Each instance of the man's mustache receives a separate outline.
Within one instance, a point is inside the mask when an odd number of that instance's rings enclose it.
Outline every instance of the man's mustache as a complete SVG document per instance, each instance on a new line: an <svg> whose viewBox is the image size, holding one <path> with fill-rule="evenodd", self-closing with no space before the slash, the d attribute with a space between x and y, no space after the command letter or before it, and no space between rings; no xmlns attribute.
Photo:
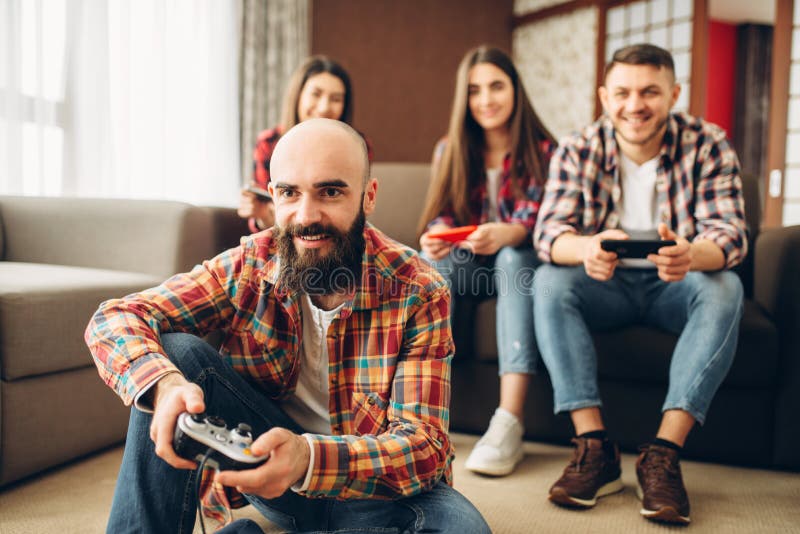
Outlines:
<svg viewBox="0 0 800 534"><path fill-rule="evenodd" d="M329 225L324 225L320 223L312 223L311 225L305 226L298 224L289 224L282 229L282 233L289 237L305 237L323 234L333 236L340 236L344 235L334 227Z"/></svg>

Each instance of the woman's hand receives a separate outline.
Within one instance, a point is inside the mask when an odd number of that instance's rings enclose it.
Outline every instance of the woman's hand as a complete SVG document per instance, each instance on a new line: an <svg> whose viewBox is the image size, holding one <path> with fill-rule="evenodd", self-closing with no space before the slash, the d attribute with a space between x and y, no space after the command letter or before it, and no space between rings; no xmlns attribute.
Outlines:
<svg viewBox="0 0 800 534"><path fill-rule="evenodd" d="M518 246L524 239L528 232L523 225L515 223L507 223L493 222L479 225L477 229L468 236L465 241L465 245L472 250L475 255L492 255L498 252L501 247L508 246Z"/></svg>
<svg viewBox="0 0 800 534"><path fill-rule="evenodd" d="M434 225L425 233L420 237L420 246L423 253L427 258L433 261L437 261L445 257L449 252L453 243L440 239L429 237L429 234L440 232L449 228L445 225Z"/></svg>
<svg viewBox="0 0 800 534"><path fill-rule="evenodd" d="M256 194L245 189L241 191L240 204L237 212L239 216L246 219L255 218L258 224L259 228L264 229L274 226L275 218L274 205L272 201L259 198Z"/></svg>

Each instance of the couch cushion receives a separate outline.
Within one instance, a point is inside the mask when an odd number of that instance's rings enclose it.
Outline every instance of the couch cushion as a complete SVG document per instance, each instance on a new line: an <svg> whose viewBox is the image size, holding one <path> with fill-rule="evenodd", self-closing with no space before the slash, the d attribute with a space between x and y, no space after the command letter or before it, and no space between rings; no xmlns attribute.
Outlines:
<svg viewBox="0 0 800 534"><path fill-rule="evenodd" d="M0 436L2 447L0 458L0 487L23 477L124 440L130 411L114 393L102 381L93 367L8 382L0 381Z"/></svg>
<svg viewBox="0 0 800 534"><path fill-rule="evenodd" d="M421 214L430 179L430 165L426 163L374 163L372 167L372 174L378 181L378 190L375 209L369 218L370 222L390 237L415 249L419 248L416 232L417 225Z"/></svg>
<svg viewBox="0 0 800 534"><path fill-rule="evenodd" d="M656 329L639 326L634 326L615 331L599 333L594 336L599 356L598 373L601 379L616 381L640 381L644 383L665 383L668 377L672 352L678 337ZM725 381L725 385L762 388L775 385L778 377L778 333L775 326L753 300L745 300L745 311L740 327L739 343L734 363ZM477 309L475 327L475 354L478 359L486 361L496 360L497 354L494 322L496 301L492 299L482 302Z"/></svg>
<svg viewBox="0 0 800 534"><path fill-rule="evenodd" d="M10 262L0 262L0 376L7 381L24 377L92 365L92 359L82 337L91 316L103 300L121 296L159 284L162 280L151 275L77 267Z"/></svg>

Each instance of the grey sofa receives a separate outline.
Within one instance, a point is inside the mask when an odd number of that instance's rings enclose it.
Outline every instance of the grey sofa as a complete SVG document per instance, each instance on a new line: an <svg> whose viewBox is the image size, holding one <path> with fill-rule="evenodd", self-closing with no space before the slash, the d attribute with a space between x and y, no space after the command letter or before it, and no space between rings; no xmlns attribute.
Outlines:
<svg viewBox="0 0 800 534"><path fill-rule="evenodd" d="M82 337L86 324L101 301L156 285L173 274L192 268L196 263L238 243L238 238L248 230L232 209L196 207L178 202L18 197L0 196L0 487L31 474L123 440L126 432L128 411L110 389L101 382Z"/></svg>
<svg viewBox="0 0 800 534"><path fill-rule="evenodd" d="M800 439L800 273L800 225L758 233L760 217L758 180L745 176L744 185L752 253L737 270L745 286L746 299L737 352L732 368L713 402L706 425L692 432L684 453L690 458L746 465L800 470L797 448ZM599 358L599 380L610 436L619 441L624 449L633 452L638 444L653 437L657 427L661 405L666 392L669 363L677 338L652 328L632 327L594 336ZM456 348L452 379L451 429L482 434L499 399L494 299L479 303L471 316L458 318ZM429 180L428 164L375 164L373 175L379 179L377 207L371 221L391 236L417 249L415 230ZM546 370L541 364L539 373L534 376L526 404L525 425L527 438L565 444L573 432L567 416L552 414L552 392Z"/></svg>

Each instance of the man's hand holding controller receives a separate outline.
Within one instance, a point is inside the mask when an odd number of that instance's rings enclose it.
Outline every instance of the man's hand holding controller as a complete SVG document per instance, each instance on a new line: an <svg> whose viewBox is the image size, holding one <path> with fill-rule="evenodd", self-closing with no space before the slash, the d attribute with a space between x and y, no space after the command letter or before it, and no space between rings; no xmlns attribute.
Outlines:
<svg viewBox="0 0 800 534"><path fill-rule="evenodd" d="M599 281L607 281L612 278L619 261L616 253L603 250L601 244L604 239L628 239L628 235L620 230L613 229L604 231L590 237L585 237L585 243L582 260L587 275L592 278Z"/></svg>
<svg viewBox="0 0 800 534"><path fill-rule="evenodd" d="M274 498L283 494L287 489L305 478L310 462L310 448L306 439L284 428L273 428L257 438L250 447L254 456L269 456L269 460L256 468L239 471L222 471L217 474L216 481L226 486L235 487L240 492L258 495L265 498ZM196 469L196 462L179 457L173 449L172 442L178 417L183 412L197 414L205 411L204 395L200 387L188 381L180 373L172 373L161 378L154 387L153 400L154 412L149 434L155 444L155 453L173 467L181 469Z"/></svg>

